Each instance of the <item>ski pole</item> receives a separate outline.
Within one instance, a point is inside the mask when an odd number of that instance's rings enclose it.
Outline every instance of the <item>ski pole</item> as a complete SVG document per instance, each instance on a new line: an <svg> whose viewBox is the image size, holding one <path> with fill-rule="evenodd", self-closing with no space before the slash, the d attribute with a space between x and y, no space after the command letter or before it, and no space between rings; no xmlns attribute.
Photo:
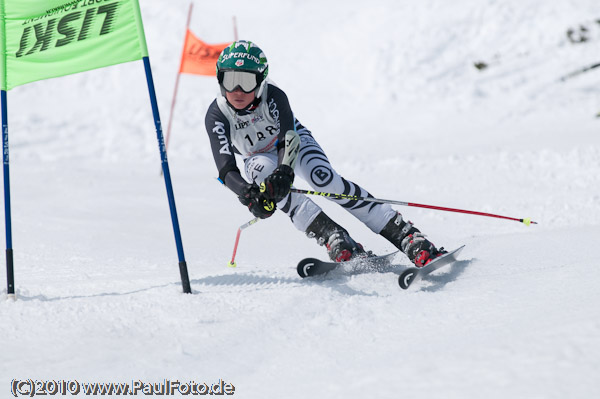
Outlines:
<svg viewBox="0 0 600 399"><path fill-rule="evenodd" d="M338 199L345 199L359 201L359 200L364 201L378 203L385 203L411 207L417 207L452 212L463 213L467 214L498 218L516 221L520 222L528 226L531 224L538 224L529 218L524 218L522 219L481 212L465 210L414 203L392 200L379 199L370 197L361 197L353 195L339 194L314 191L292 188L290 191L294 193L327 197Z"/></svg>
<svg viewBox="0 0 600 399"><path fill-rule="evenodd" d="M228 267L232 267L232 268L237 266L235 260L235 258L240 237L242 230L254 224L260 220L260 219L261 218L257 217L240 226L238 229L236 237L232 256L231 260L228 264Z"/></svg>

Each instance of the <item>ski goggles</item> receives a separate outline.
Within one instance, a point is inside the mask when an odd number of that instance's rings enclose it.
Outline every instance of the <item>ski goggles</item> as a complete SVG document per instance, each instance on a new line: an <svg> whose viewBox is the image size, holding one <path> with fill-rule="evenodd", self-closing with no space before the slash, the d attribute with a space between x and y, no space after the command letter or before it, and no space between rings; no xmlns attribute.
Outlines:
<svg viewBox="0 0 600 399"><path fill-rule="evenodd" d="M221 83L222 87L228 92L232 92L239 87L242 91L246 93L250 93L256 89L259 83L258 81L258 77L255 73L240 71L225 71L222 76Z"/></svg>

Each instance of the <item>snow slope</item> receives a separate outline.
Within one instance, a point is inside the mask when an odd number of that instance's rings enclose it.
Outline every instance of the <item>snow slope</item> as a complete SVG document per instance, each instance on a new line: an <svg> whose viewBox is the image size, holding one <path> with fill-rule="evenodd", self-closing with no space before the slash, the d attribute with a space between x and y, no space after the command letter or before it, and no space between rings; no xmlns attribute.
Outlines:
<svg viewBox="0 0 600 399"><path fill-rule="evenodd" d="M165 379L214 383L221 379L234 385L236 398L432 398L591 398L600 395L600 272L596 246L600 237L600 108L600 69L560 82L561 76L599 61L600 8L594 0L532 0L314 1L243 1L196 2L191 29L206 42L233 40L232 16L236 15L240 36L257 42L269 56L271 78L287 92L296 115L315 135L340 173L384 198L531 218L540 224L528 227L509 221L410 208L397 208L437 244L450 248L466 243L462 261L405 292L397 286L397 276L408 263L378 272L352 274L343 270L320 279L300 280L294 264L304 256L326 257L324 250L295 230L282 213L243 231L235 269L226 268L238 226L252 218L232 194L215 181L216 172L204 129L204 113L218 89L212 78L183 75L168 153L193 295L181 294L176 252L142 65L136 62L18 87L9 93L12 205L17 301L0 301L0 397L9 397L12 379L75 380L82 382L160 382ZM188 5L187 1L140 0L163 123L167 121ZM369 249L385 254L395 249L336 206L315 199ZM590 41L574 44L567 40L566 30L586 25ZM473 64L485 60L490 66L479 72Z"/></svg>

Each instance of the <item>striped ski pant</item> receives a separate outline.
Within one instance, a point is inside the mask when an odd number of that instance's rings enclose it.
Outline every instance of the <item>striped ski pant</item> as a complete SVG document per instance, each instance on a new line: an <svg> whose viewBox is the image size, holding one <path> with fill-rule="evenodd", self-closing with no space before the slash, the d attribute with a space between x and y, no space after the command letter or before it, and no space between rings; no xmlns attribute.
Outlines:
<svg viewBox="0 0 600 399"><path fill-rule="evenodd" d="M365 197L371 196L365 189L339 175L331 165L325 153L309 131L303 127L297 132L301 140L301 147L294 170L296 178L301 178L317 191ZM357 200L327 198L341 206L362 222L374 232L379 234L389 220L396 216L396 211L388 204L380 204ZM304 232L321 211L320 207L304 194L291 193L277 204L277 208L288 215L297 229ZM250 156L245 161L245 174L249 181L255 181L258 185L277 168L277 153L262 153Z"/></svg>

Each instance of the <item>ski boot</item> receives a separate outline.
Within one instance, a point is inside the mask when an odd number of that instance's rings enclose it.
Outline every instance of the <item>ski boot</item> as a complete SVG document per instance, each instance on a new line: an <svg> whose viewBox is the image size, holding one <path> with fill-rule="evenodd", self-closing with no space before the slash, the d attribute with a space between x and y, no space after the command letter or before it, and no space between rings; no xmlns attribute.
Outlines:
<svg viewBox="0 0 600 399"><path fill-rule="evenodd" d="M409 221L405 222L399 212L396 217L392 218L386 225L380 233L385 238L407 255L410 260L418 267L423 267L434 259L447 252L442 246L439 250Z"/></svg>
<svg viewBox="0 0 600 399"><path fill-rule="evenodd" d="M316 238L319 245L326 246L329 257L332 261L341 262L347 261L357 256L366 254L361 244L357 243L352 239L347 231L332 220L323 212L320 212L314 220L308 227L306 233L309 238Z"/></svg>

